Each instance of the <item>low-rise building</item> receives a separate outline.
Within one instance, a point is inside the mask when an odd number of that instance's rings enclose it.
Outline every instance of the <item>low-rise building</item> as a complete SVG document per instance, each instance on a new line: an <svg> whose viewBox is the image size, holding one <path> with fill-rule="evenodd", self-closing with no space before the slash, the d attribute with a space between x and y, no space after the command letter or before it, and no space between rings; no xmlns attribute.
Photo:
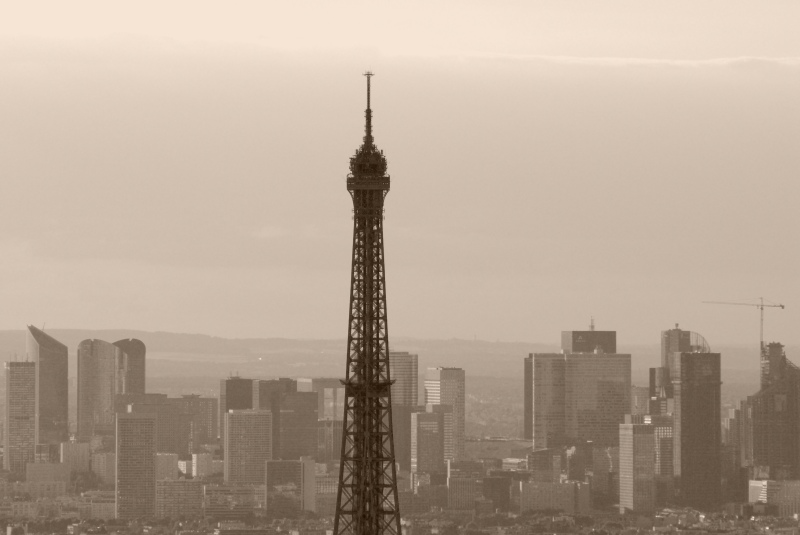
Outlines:
<svg viewBox="0 0 800 535"><path fill-rule="evenodd" d="M591 504L590 486L585 483L570 481L562 483L533 482L520 482L520 512L531 510L559 510L566 514L586 514L590 512Z"/></svg>

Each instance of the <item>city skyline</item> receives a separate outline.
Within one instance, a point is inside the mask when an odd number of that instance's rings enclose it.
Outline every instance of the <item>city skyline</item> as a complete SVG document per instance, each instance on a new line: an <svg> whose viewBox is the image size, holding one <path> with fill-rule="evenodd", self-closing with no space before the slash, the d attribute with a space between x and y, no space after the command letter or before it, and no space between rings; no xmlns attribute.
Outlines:
<svg viewBox="0 0 800 535"><path fill-rule="evenodd" d="M489 7L467 6L464 17L486 30L471 48L465 39L467 21L453 20L449 47L428 28L414 47L392 30L379 45L369 40L373 32L326 41L309 33L259 32L242 21L240 38L232 38L236 22L224 15L217 30L196 19L171 28L176 12L122 21L100 9L96 20L50 28L22 8L19 22L0 26L0 57L5 79L0 95L7 127L0 132L0 167L10 198L36 199L41 218L26 218L25 203L13 203L0 217L1 289L8 305L0 314L0 328L27 324L195 332L231 337L339 338L348 260L348 198L340 187L347 170L341 159L361 130L358 74L371 67L382 84L375 121L395 175L402 179L387 236L387 271L392 277L393 336L544 341L567 325L582 325L593 314L601 328L615 328L636 344L675 321L691 326L719 343L745 343L758 338L757 311L701 304L705 300L735 300L763 296L788 307L767 313L766 338L791 345L800 343L793 327L800 322L800 292L793 280L800 261L785 240L796 226L792 202L798 195L798 77L800 46L796 33L779 31L799 8L732 10L720 21L715 1L698 8L679 2L665 21L641 5L619 18L622 3L610 2L598 16L620 31L643 27L616 39L608 29L593 29L552 2L539 9L517 5L519 22ZM441 21L447 13L417 7L409 11ZM544 29L548 21L560 24L569 40ZM687 26L685 20L713 22L714 31ZM511 24L500 40L492 19ZM293 206L306 205L314 215L301 218ZM774 29L764 43L749 38ZM216 11L198 6L198 19ZM42 87L58 87L58 100ZM347 20L347 6L333 20Z"/></svg>

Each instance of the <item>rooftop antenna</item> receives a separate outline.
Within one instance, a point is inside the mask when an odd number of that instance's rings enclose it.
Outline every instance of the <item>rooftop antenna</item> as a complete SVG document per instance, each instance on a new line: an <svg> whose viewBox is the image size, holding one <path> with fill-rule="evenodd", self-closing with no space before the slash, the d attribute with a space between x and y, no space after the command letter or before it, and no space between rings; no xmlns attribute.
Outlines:
<svg viewBox="0 0 800 535"><path fill-rule="evenodd" d="M373 141L371 119L372 119L372 115L370 103L371 91L371 77L375 75L371 71L367 70L364 75L367 79L367 98L366 121L366 134L364 140L367 145L371 145Z"/></svg>

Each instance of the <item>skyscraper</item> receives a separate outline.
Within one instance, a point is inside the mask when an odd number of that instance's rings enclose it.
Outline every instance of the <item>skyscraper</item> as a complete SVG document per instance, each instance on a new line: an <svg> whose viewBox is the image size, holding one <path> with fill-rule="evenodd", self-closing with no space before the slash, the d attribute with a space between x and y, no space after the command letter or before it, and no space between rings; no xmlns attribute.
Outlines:
<svg viewBox="0 0 800 535"><path fill-rule="evenodd" d="M254 399L254 387L258 389L258 383L250 379L241 378L233 376L220 381L219 404L219 426L220 442L224 448L225 440L225 417L229 410L239 410L259 408L253 405ZM257 394L254 400L258 400Z"/></svg>
<svg viewBox="0 0 800 535"><path fill-rule="evenodd" d="M557 448L591 440L596 447L611 447L619 445L619 425L630 410L631 379L631 358L630 354L604 353L604 347L615 348L616 335L612 336L613 331L566 331L561 337L570 341L567 347L587 348L594 344L594 352L572 352L533 354L533 386L528 403L532 407L534 449ZM580 339L581 344L575 344L576 333L597 333L597 340Z"/></svg>
<svg viewBox="0 0 800 535"><path fill-rule="evenodd" d="M383 205L390 184L385 156L375 146L372 134L370 99L370 81L372 73L367 72L367 89L366 130L363 143L350 160L350 173L347 178L347 188L353 200L353 241L348 334L348 351L345 384L345 412L343 424L343 441L334 529L334 535L346 534L363 535L401 534L393 433L388 335L387 327L383 227Z"/></svg>
<svg viewBox="0 0 800 535"><path fill-rule="evenodd" d="M782 344L773 342L764 345L761 361L761 389L756 394L749 396L743 403L743 424L747 426L747 446L742 464L750 468L750 475L753 479L766 478L777 480L795 479L800 478L800 370L787 358Z"/></svg>
<svg viewBox="0 0 800 535"><path fill-rule="evenodd" d="M5 470L21 476L26 473L26 464L34 460L39 428L37 420L36 371L36 362L7 362L5 366L6 378L5 418L4 423L4 452L3 461Z"/></svg>
<svg viewBox="0 0 800 535"><path fill-rule="evenodd" d="M116 518L123 519L151 518L155 516L156 449L156 417L151 414L124 413L116 416Z"/></svg>
<svg viewBox="0 0 800 535"><path fill-rule="evenodd" d="M78 420L77 435L80 440L88 440L94 435L111 436L115 431L115 395L131 393L126 388L132 387L138 390L144 390L144 344L137 340L125 340L118 343L132 351L134 356L130 357L120 346L100 340L83 340L78 347L78 378L77 391L78 399L77 414Z"/></svg>
<svg viewBox="0 0 800 535"><path fill-rule="evenodd" d="M265 462L273 458L272 443L272 414L269 410L248 409L244 410L230 410L226 416L224 472L225 483L260 485L264 483L265 473Z"/></svg>
<svg viewBox="0 0 800 535"><path fill-rule="evenodd" d="M465 390L465 371L460 368L428 368L425 379L425 405L450 405L453 409L454 428L453 433L454 450L453 455L455 460L461 460L464 456L465 432L465 405L466 401Z"/></svg>
<svg viewBox="0 0 800 535"><path fill-rule="evenodd" d="M445 411L435 412L417 412L411 414L411 472L418 473L445 473Z"/></svg>
<svg viewBox="0 0 800 535"><path fill-rule="evenodd" d="M675 401L674 426L674 469L683 503L694 508L706 510L719 504L721 496L721 382L719 353L682 352L671 355L670 370Z"/></svg>
<svg viewBox="0 0 800 535"><path fill-rule="evenodd" d="M524 358L523 377L523 438L529 440L533 440L533 395L534 381L533 374L534 366L533 353Z"/></svg>
<svg viewBox="0 0 800 535"><path fill-rule="evenodd" d="M219 400L214 397L202 397L196 394L187 394L178 399L171 401L179 406L181 414L191 414L195 415L194 421L195 425L194 433L195 448L200 445L216 442L219 433L218 426L218 406Z"/></svg>
<svg viewBox="0 0 800 535"><path fill-rule="evenodd" d="M620 457L619 472L620 502L620 512L632 511L636 513L649 514L655 510L655 437L653 425L638 423L631 423L629 418L626 423L620 424L619 429L620 436L619 453Z"/></svg>
<svg viewBox="0 0 800 535"><path fill-rule="evenodd" d="M392 386L392 401L393 405L415 406L419 404L418 393L418 355L407 352L391 351L389 356L391 375L394 382Z"/></svg>
<svg viewBox="0 0 800 535"><path fill-rule="evenodd" d="M38 441L43 444L56 444L67 440L69 436L68 395L68 350L66 346L41 330L33 326L29 326L26 338L26 350L28 358L36 363L36 384L38 420Z"/></svg>
<svg viewBox="0 0 800 535"><path fill-rule="evenodd" d="M146 392L146 388L145 384L146 378L146 349L145 345L141 340L135 339L122 339L113 344L122 350L121 361L118 366L118 373L121 375L122 387L119 393L142 394Z"/></svg>
<svg viewBox="0 0 800 535"><path fill-rule="evenodd" d="M419 392L418 385L418 355L406 352L391 351L389 355L391 375L393 381L392 390L392 403L393 411L392 415L395 452L395 458L400 470L411 470L411 446L412 424L411 417L412 413L423 411L424 407L418 405Z"/></svg>
<svg viewBox="0 0 800 535"><path fill-rule="evenodd" d="M344 406L345 390L341 380L337 378L315 378L311 379L297 379L297 392L316 392L318 395L318 407L317 411L319 420L335 420L342 421L344 414Z"/></svg>

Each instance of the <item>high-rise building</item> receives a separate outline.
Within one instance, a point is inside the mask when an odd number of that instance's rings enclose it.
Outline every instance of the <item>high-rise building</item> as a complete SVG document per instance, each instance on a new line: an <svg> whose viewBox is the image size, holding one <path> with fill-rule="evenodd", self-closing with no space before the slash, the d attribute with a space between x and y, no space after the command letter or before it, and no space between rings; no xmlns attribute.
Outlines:
<svg viewBox="0 0 800 535"><path fill-rule="evenodd" d="M454 422L453 437L454 446L453 456L454 460L461 460L464 456L465 434L465 406L466 402L465 383L465 371L460 368L428 368L425 380L425 403L433 405L452 405Z"/></svg>
<svg viewBox="0 0 800 535"><path fill-rule="evenodd" d="M619 477L620 513L630 511L635 513L650 514L655 510L655 496L656 492L655 475L655 437L653 425L634 423L630 423L630 417L627 423L620 424L619 429L620 436L619 443Z"/></svg>
<svg viewBox="0 0 800 535"><path fill-rule="evenodd" d="M673 461L674 472L679 486L681 499L686 505L703 510L707 510L717 505L721 498L721 374L719 353L681 352L670 356L670 367L675 405L673 436L674 442Z"/></svg>
<svg viewBox="0 0 800 535"><path fill-rule="evenodd" d="M747 398L743 405L746 417L743 422L747 425L748 446L743 465L750 468L750 479L767 479L779 480L800 479L800 370L786 356L783 345L774 342L763 346L761 362L761 389L755 394Z"/></svg>
<svg viewBox="0 0 800 535"><path fill-rule="evenodd" d="M224 449L225 453L224 477L225 483L260 485L264 482L265 462L273 458L272 445L272 413L267 410L250 409L248 410L230 410L225 419L226 424Z"/></svg>
<svg viewBox="0 0 800 535"><path fill-rule="evenodd" d="M445 473L445 411L435 412L416 412L410 414L411 424L411 461L410 471L414 473ZM448 406L449 410L452 415L452 408Z"/></svg>
<svg viewBox="0 0 800 535"><path fill-rule="evenodd" d="M417 406L419 402L418 381L418 355L407 352L391 351L389 355L391 378L394 382L391 388L392 401L393 405Z"/></svg>
<svg viewBox="0 0 800 535"><path fill-rule="evenodd" d="M266 512L269 517L276 518L295 518L303 511L316 512L315 501L316 488L315 473L315 464L313 459L309 457L303 457L298 460L270 460L266 462L265 476L266 494Z"/></svg>
<svg viewBox="0 0 800 535"><path fill-rule="evenodd" d="M315 458L316 462L320 463L324 463L329 466L339 462L341 457L342 435L343 427L342 420L323 420L318 420L317 451Z"/></svg>
<svg viewBox="0 0 800 535"><path fill-rule="evenodd" d="M6 377L6 389L4 429L4 453L3 457L4 469L14 474L22 476L26 471L26 463L34 462L39 428L37 420L36 371L36 362L7 362L5 367Z"/></svg>
<svg viewBox="0 0 800 535"><path fill-rule="evenodd" d="M597 331L593 329L588 331L562 331L562 352L567 353L601 353L612 354L616 353L616 331Z"/></svg>
<svg viewBox="0 0 800 535"><path fill-rule="evenodd" d="M80 441L88 441L93 436L112 436L115 431L115 396L119 394L143 394L143 392L129 392L126 388L134 387L137 391L144 389L144 344L137 340L124 340L117 343L122 346L99 340L84 340L78 345L77 424L77 435ZM123 347L133 352L131 357L124 351Z"/></svg>
<svg viewBox="0 0 800 535"><path fill-rule="evenodd" d="M425 412L425 406L421 406L393 405L392 418L396 462L400 470L411 471L412 425L412 414L420 412ZM452 418L452 406L450 417Z"/></svg>
<svg viewBox="0 0 800 535"><path fill-rule="evenodd" d="M370 81L372 73L367 72L367 89L366 130L363 143L350 160L350 172L345 183L353 201L353 239L345 385L345 408L343 424L343 442L333 535L352 533L376 535L401 533L397 486L397 478L393 440L391 393L384 253L383 220L384 200L390 185L386 160L382 152L375 146L372 134L370 100Z"/></svg>
<svg viewBox="0 0 800 535"><path fill-rule="evenodd" d="M69 436L68 393L68 350L66 346L41 330L33 326L29 326L26 338L26 347L27 357L36 364L36 387L38 419L38 442L45 444L57 444L67 440Z"/></svg>
<svg viewBox="0 0 800 535"><path fill-rule="evenodd" d="M534 378L533 374L534 368L534 364L533 353L524 358L523 379L523 439L533 441L533 398Z"/></svg>
<svg viewBox="0 0 800 535"><path fill-rule="evenodd" d="M673 479L674 473L673 460L674 456L673 429L673 414L654 414L644 416L644 423L653 425L655 462L654 469L656 489L655 501L657 506L666 505L672 502L674 491Z"/></svg>
<svg viewBox="0 0 800 535"><path fill-rule="evenodd" d="M561 338L570 342L567 348L587 348L594 345L594 352L570 352L533 354L533 385L530 404L533 412L533 435L534 449L557 448L591 440L596 447L613 447L619 443L619 425L630 411L631 379L631 354L604 353L605 348L615 349L615 333L595 331L566 331ZM596 340L577 338L580 333L599 333Z"/></svg>
<svg viewBox="0 0 800 535"><path fill-rule="evenodd" d="M409 471L411 467L411 439L412 431L411 414L423 410L418 404L418 355L405 352L398 352L392 351L389 355L391 378L393 382L391 389L392 401L392 413L393 433L396 461L401 470Z"/></svg>
<svg viewBox="0 0 800 535"><path fill-rule="evenodd" d="M248 379L237 377L231 377L221 380L220 384L219 399L219 424L220 444L225 445L225 417L229 410L241 410L259 408L253 405L254 397L254 382L252 379ZM256 381L255 386L259 387ZM255 396L256 400L259 396Z"/></svg>
<svg viewBox="0 0 800 535"><path fill-rule="evenodd" d="M122 350L121 360L118 365L118 372L122 383L121 388L118 388L118 393L141 394L146 393L146 387L145 383L146 379L146 348L144 343L137 339L124 339L113 343Z"/></svg>
<svg viewBox="0 0 800 535"><path fill-rule="evenodd" d="M155 514L156 450L156 419L153 414L132 413L116 414L116 518L121 519L153 518Z"/></svg>
<svg viewBox="0 0 800 535"><path fill-rule="evenodd" d="M280 419L278 425L280 450L277 456L273 449L273 457L279 457L283 460L297 460L303 457L314 457L317 453L318 420L317 416L318 402L318 394L313 392L295 392L285 393L281 398L279 407ZM275 429L274 418L276 411L272 411L273 417L273 430Z"/></svg>
<svg viewBox="0 0 800 535"><path fill-rule="evenodd" d="M212 397L202 397L196 394L188 394L170 401L179 407L179 414L193 415L192 419L194 427L193 434L194 449L196 450L200 445L215 443L219 434L218 427L218 409L219 399Z"/></svg>
<svg viewBox="0 0 800 535"><path fill-rule="evenodd" d="M172 453L177 454L182 458L188 458L198 447L194 434L197 428L195 424L196 414L184 413L185 407L182 398L169 398L164 394L148 393L150 394L121 394L115 396L115 409L118 414L128 412L153 414L157 420L157 451L164 453Z"/></svg>
<svg viewBox="0 0 800 535"><path fill-rule="evenodd" d="M344 414L344 406L345 396L344 387L341 380L336 378L315 378L311 379L297 379L297 392L316 392L318 395L318 407L317 411L319 420L335 420L342 421Z"/></svg>

